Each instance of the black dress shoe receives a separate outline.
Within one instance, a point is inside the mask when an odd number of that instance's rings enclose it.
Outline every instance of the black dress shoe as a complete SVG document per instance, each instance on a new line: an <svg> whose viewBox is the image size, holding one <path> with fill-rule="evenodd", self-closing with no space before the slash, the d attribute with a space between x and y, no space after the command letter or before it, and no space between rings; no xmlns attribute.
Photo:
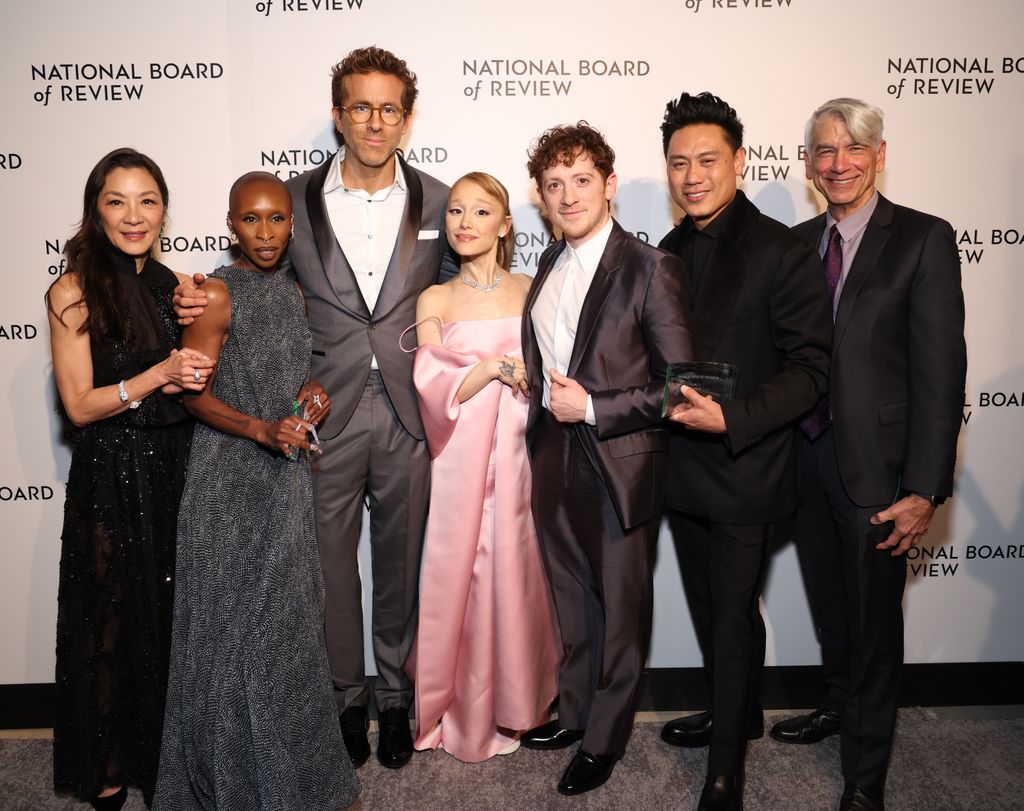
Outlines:
<svg viewBox="0 0 1024 811"><path fill-rule="evenodd" d="M90 800L90 805L98 811L120 811L126 800L128 795L127 789L123 784L118 791L112 794L102 797L95 797Z"/></svg>
<svg viewBox="0 0 1024 811"><path fill-rule="evenodd" d="M354 767L358 768L364 764L370 755L370 747L367 734L369 724L366 706L350 706L343 711L339 718L343 740Z"/></svg>
<svg viewBox="0 0 1024 811"><path fill-rule="evenodd" d="M666 723L661 730L661 739L667 743L674 746L698 748L708 746L711 740L712 718L712 711L705 711L696 714L675 719ZM764 736L764 725L763 714L759 712L748 719L747 734L747 740L756 740Z"/></svg>
<svg viewBox="0 0 1024 811"><path fill-rule="evenodd" d="M412 758L413 746L409 723L408 709L401 707L393 707L380 712L378 718L379 731L378 735L377 756L380 763L387 768L397 769L405 765Z"/></svg>
<svg viewBox="0 0 1024 811"><path fill-rule="evenodd" d="M742 775L718 775L708 774L698 802L697 811L742 811L743 805L743 780Z"/></svg>
<svg viewBox="0 0 1024 811"><path fill-rule="evenodd" d="M581 740L584 734L582 730L572 730L562 727L557 719L524 732L520 739L521 744L524 748L539 750L553 750L565 748Z"/></svg>
<svg viewBox="0 0 1024 811"><path fill-rule="evenodd" d="M884 811L884 802L874 793L848 783L846 783L840 800L839 811Z"/></svg>
<svg viewBox="0 0 1024 811"><path fill-rule="evenodd" d="M580 750L574 755L557 786L559 793L570 796L584 793L600 786L610 777L617 757L615 754L603 755L596 755Z"/></svg>
<svg viewBox="0 0 1024 811"><path fill-rule="evenodd" d="M840 732L841 718L839 714L827 708L823 707L810 713L781 721L773 726L770 733L775 740L786 743L805 744L813 744Z"/></svg>

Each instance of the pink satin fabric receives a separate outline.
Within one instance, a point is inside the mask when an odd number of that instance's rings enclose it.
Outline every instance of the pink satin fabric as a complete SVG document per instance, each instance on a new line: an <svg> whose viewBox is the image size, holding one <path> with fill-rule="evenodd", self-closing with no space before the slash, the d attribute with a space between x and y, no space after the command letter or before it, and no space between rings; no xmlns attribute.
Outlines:
<svg viewBox="0 0 1024 811"><path fill-rule="evenodd" d="M443 347L425 345L416 350L414 381L432 459L430 509L422 565L417 640L408 666L415 682L416 749L443 749L463 761L478 762L495 755L513 741L515 732L532 727L555 696L560 647L552 604L530 511L531 478L524 437L528 402L495 380L462 405L455 396L465 377L480 359L506 354L521 358L519 316L490 320L453 322L442 326Z"/></svg>

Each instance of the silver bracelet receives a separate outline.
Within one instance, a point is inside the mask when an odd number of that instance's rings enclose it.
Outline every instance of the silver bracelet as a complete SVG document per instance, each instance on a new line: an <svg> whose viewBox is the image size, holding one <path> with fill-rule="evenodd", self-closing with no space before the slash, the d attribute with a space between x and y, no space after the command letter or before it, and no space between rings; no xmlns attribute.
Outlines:
<svg viewBox="0 0 1024 811"><path fill-rule="evenodd" d="M125 380L121 380L117 385L118 395L121 402L128 404L129 409L133 410L138 408L143 401L139 400L130 401L125 386Z"/></svg>

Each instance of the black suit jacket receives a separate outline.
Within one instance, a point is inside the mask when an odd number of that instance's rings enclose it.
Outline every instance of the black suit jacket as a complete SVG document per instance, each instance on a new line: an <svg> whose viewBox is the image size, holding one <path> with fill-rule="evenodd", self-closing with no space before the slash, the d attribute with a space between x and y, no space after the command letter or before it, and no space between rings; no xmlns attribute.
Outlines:
<svg viewBox="0 0 1024 811"><path fill-rule="evenodd" d="M721 523L767 523L794 511L797 502L793 432L796 419L809 410L826 390L833 317L819 255L782 224L762 214L740 191L735 200L721 216L729 216L715 241L694 302L694 346L696 359L736 364L739 369L735 399L721 403L728 433L719 436L672 426L668 506ZM677 254L681 252L682 224L664 238L659 246Z"/></svg>
<svg viewBox="0 0 1024 811"><path fill-rule="evenodd" d="M646 244L614 223L607 245L583 304L567 375L581 384L592 397L597 426L574 423L578 439L606 483L622 527L626 530L648 521L660 510L664 489L664 470L668 439L661 417L665 367L670 362L690 359L689 302L681 265L677 257ZM534 303L565 243L563 239L545 250L525 305L523 321L523 350L532 390L526 436L531 455L542 411L542 363L531 316ZM535 471L534 477L562 476L562 471Z"/></svg>
<svg viewBox="0 0 1024 811"><path fill-rule="evenodd" d="M897 205L880 196L844 285L836 311L830 384L836 448L841 478L850 498L860 506L888 505L902 489L944 497L951 495L966 373L966 349L964 339L964 308L959 259L952 226L939 218ZM825 226L824 213L793 228L798 235L817 247Z"/></svg>
<svg viewBox="0 0 1024 811"><path fill-rule="evenodd" d="M294 210L294 237L289 246L288 261L302 288L312 337L311 377L319 380L331 397L331 412L319 434L326 439L336 437L349 421L369 374L371 357L375 355L387 393L403 426L414 438L425 438L412 381L412 355L400 351L399 334L415 321L415 302L423 289L458 272L445 235L445 216L449 187L410 166L398 155L408 190L402 220L384 282L372 314L366 306L353 271L338 242L328 216L323 189L332 161L287 181Z"/></svg>

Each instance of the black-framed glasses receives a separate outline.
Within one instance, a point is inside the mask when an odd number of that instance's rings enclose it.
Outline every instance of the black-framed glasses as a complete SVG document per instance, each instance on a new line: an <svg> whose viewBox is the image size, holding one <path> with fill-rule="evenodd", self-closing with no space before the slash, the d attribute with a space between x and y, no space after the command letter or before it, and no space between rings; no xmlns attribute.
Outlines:
<svg viewBox="0 0 1024 811"><path fill-rule="evenodd" d="M382 122L387 125L394 126L401 122L405 114L404 109L392 104L387 104L376 106L365 103L356 103L349 106L342 106L340 109L346 112L352 122L358 124L365 123L370 120L374 112L378 113Z"/></svg>

